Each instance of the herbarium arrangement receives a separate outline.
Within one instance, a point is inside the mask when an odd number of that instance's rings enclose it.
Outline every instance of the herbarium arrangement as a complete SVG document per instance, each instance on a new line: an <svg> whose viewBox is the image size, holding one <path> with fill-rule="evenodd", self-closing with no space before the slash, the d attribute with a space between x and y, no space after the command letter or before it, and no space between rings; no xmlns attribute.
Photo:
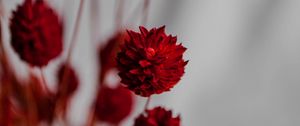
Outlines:
<svg viewBox="0 0 300 126"><path fill-rule="evenodd" d="M78 11L69 51L68 52L64 62L58 67L57 74L52 76L57 77L57 89L54 91L48 89L46 79L43 73L43 69L54 59L58 57L62 54L64 45L63 38L64 31L63 26L63 22L54 9L50 7L46 0L25 0L12 13L9 24L10 34L10 42L8 42L17 55L28 66L30 73L29 78L25 79L20 79L12 68L11 61L4 48L2 36L0 36L0 122L0 126L22 126L53 125L56 120L64 120L66 121L63 125L68 125L66 119L66 114L72 97L77 90L80 84L83 85L78 78L75 67L73 68L70 61L75 43L82 11L84 0L80 0L80 6ZM141 25L138 31L118 29L118 32L107 41L105 46L98 47L99 75L97 95L91 107L90 113L85 125L90 126L100 122L104 122L113 125L120 125L133 109L134 100L133 95L144 97L147 99L144 111L134 120L134 126L180 126L181 122L180 116L174 116L172 111L159 106L151 109L148 108L151 96L156 94L157 95L170 90L179 82L184 73L185 67L188 62L183 59L183 54L187 49L179 43L176 36L168 35L165 31L165 26L148 29ZM121 80L116 87L112 87L104 81L111 69L116 69ZM147 14L150 0L144 0L143 17L144 25L147 20ZM34 73L33 69L41 69L40 76ZM1 15L1 20L3 19L3 15Z"/></svg>

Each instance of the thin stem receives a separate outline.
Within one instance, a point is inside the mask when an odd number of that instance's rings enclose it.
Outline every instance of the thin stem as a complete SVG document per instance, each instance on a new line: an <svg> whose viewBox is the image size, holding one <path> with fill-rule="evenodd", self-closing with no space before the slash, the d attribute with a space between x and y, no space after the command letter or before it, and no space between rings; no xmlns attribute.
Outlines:
<svg viewBox="0 0 300 126"><path fill-rule="evenodd" d="M37 122L38 114L37 116L38 112L37 107L37 102L34 97L33 90L31 86L25 86L24 91L25 89L25 94L26 100L27 98L29 102L28 103L27 110L28 108L28 113L26 115L28 125L32 126L37 125L38 121ZM31 74L33 73L33 69L32 67L28 67ZM42 86L45 84L40 85ZM33 83L31 82L30 82L31 84ZM44 88L43 86L42 88Z"/></svg>
<svg viewBox="0 0 300 126"><path fill-rule="evenodd" d="M1 61L0 59L2 66L3 64L3 71L7 74L11 72L9 69L10 69L9 64L9 60L8 62L7 56L5 51L4 46L2 35L2 22L4 19L4 15L1 14L0 17L0 52L1 50L0 54L2 55L0 55ZM0 7L2 7L2 4L1 5ZM2 3L2 1L0 2Z"/></svg>
<svg viewBox="0 0 300 126"><path fill-rule="evenodd" d="M136 7L131 10L133 11L130 11L130 14L125 21L125 24L128 24L129 26L135 24L134 20L135 22L138 14L139 16L140 13L139 8L140 10L140 5L143 4L143 1L138 1L141 3L138 3Z"/></svg>
<svg viewBox="0 0 300 126"><path fill-rule="evenodd" d="M84 0L80 0L80 3L79 8L77 14L77 16L75 22L75 26L72 34L71 41L68 53L67 54L67 60L66 58L67 63L70 62L70 61L74 47L75 47L77 41L76 40L78 33L79 26L81 17L83 12Z"/></svg>
<svg viewBox="0 0 300 126"><path fill-rule="evenodd" d="M151 99L151 97L150 95L147 99L144 109L144 111L148 109Z"/></svg>
<svg viewBox="0 0 300 126"><path fill-rule="evenodd" d="M95 120L95 108L94 105L89 113L86 126L94 126Z"/></svg>
<svg viewBox="0 0 300 126"><path fill-rule="evenodd" d="M123 14L124 4L124 0L118 0L117 2L116 0L117 12L116 10L115 23L116 29L120 29L122 25L123 19Z"/></svg>
<svg viewBox="0 0 300 126"><path fill-rule="evenodd" d="M80 24L80 20L82 16L84 3L84 0L80 0L78 12L77 10L77 16L76 16L74 29L71 37L69 51L68 49L66 61L65 66L66 64L66 66L63 71L63 77L61 83L60 81L60 85L66 85L69 74L69 70L68 72L67 67L69 65L73 52L73 50L77 42L76 39L77 38ZM58 116L59 115L60 107L62 106L59 106L62 101L60 100L58 100L55 105L55 112ZM62 117L65 123L68 121L66 120L64 120L66 119Z"/></svg>
<svg viewBox="0 0 300 126"><path fill-rule="evenodd" d="M2 17L5 21L7 17L6 16L6 11L5 13L6 8L3 4L3 0L0 0L0 11L1 19Z"/></svg>
<svg viewBox="0 0 300 126"><path fill-rule="evenodd" d="M92 44L95 47L97 47L99 32L101 31L98 29L101 29L100 21L99 17L100 19L100 1L98 0L91 0L90 3L90 7L89 5L90 11L90 29L91 31L90 36Z"/></svg>
<svg viewBox="0 0 300 126"><path fill-rule="evenodd" d="M142 23L142 25L146 25L147 23L149 12L149 10L150 0L144 0L143 14Z"/></svg>
<svg viewBox="0 0 300 126"><path fill-rule="evenodd" d="M45 76L44 71L41 67L40 70L42 81L43 82L42 87L44 90L48 92L49 91L47 87L47 82Z"/></svg>
<svg viewBox="0 0 300 126"><path fill-rule="evenodd" d="M77 41L76 40L76 39L78 32L80 21L82 14L83 7L84 3L84 0L80 0L80 3L79 8L77 14L77 16L75 22L75 28L74 28L70 44L69 52L68 50L67 54L66 65L69 65L74 47ZM60 82L61 85L65 85L66 82L68 77L69 72L67 71L67 67L65 67L63 71L63 77L62 82Z"/></svg>

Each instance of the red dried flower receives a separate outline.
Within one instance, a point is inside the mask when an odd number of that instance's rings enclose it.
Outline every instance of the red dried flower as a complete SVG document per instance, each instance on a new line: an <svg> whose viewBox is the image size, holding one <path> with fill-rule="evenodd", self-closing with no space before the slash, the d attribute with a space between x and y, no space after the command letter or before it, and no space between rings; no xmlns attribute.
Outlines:
<svg viewBox="0 0 300 126"><path fill-rule="evenodd" d="M58 88L57 95L60 97L68 98L73 95L77 88L78 88L79 82L78 78L74 70L70 65L64 64L59 68L58 75ZM65 80L63 80L64 78L64 76L66 76Z"/></svg>
<svg viewBox="0 0 300 126"><path fill-rule="evenodd" d="M16 11L13 12L13 16L10 23L11 37L11 44L13 48L17 53L21 59L33 66L41 67L47 65L50 60L55 58L61 53L63 48L62 37L63 31L62 24L59 19L56 13L42 0L37 0L33 3L32 0L26 0L22 5L18 7Z"/></svg>
<svg viewBox="0 0 300 126"><path fill-rule="evenodd" d="M112 124L118 124L129 115L132 109L133 105L133 97L132 93L128 90L121 86L115 87L117 88L112 88L104 86L100 89L96 103L95 114L98 120L111 123Z"/></svg>
<svg viewBox="0 0 300 126"><path fill-rule="evenodd" d="M161 107L157 107L151 110L146 110L146 113L140 115L135 121L134 126L180 126L180 118L179 116L175 117L172 117L172 111L168 111Z"/></svg>
<svg viewBox="0 0 300 126"><path fill-rule="evenodd" d="M120 50L119 47L122 42L124 42L124 39L128 36L126 32L118 32L118 33L113 36L113 37L109 39L105 46L101 47L99 51L99 61L101 64L100 82L102 83L104 78L105 78L106 73L110 70L116 67L116 63L115 58L117 54L118 51Z"/></svg>
<svg viewBox="0 0 300 126"><path fill-rule="evenodd" d="M71 66L67 64L63 64L59 69L58 74L58 86L56 95L56 99L58 103L56 107L58 107L58 112L62 112L63 116L65 116L70 99L73 95L77 89L79 85L79 81L77 76L74 70Z"/></svg>
<svg viewBox="0 0 300 126"><path fill-rule="evenodd" d="M121 50L117 56L117 65L119 70L119 74L121 78L121 82L125 84L128 88L136 93L136 94L147 97L153 94L159 94L165 91L168 91L180 80L184 73L184 67L188 62L183 60L183 54L185 51L187 49L180 44L176 44L178 38L170 35L165 35L165 27L163 26L158 29L154 28L149 31L141 26L140 28L141 34L133 31L127 31L130 38L129 40L125 40L125 43L121 46Z"/></svg>

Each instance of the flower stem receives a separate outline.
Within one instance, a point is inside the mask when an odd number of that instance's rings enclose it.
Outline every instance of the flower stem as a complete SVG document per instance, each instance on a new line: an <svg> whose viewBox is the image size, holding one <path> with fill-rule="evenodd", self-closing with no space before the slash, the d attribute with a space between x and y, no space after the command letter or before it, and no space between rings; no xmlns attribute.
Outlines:
<svg viewBox="0 0 300 126"><path fill-rule="evenodd" d="M98 0L91 0L90 3L90 7L89 5L90 11L90 35L91 41L94 47L97 47L98 43L98 38L100 31L101 27L102 27L99 22L100 22L100 17L101 19L100 12L100 5L98 4L102 3Z"/></svg>
<svg viewBox="0 0 300 126"><path fill-rule="evenodd" d="M116 0L117 11L116 9L115 24L116 28L114 29L118 29L117 30L121 28L122 27L123 17L123 12L124 4L124 0L118 0L117 2Z"/></svg>
<svg viewBox="0 0 300 126"><path fill-rule="evenodd" d="M95 120L95 107L93 106L89 113L87 120L87 122L86 126L94 126Z"/></svg>
<svg viewBox="0 0 300 126"><path fill-rule="evenodd" d="M146 25L147 23L149 12L149 10L150 0L144 0L143 14L142 23L142 25Z"/></svg>
<svg viewBox="0 0 300 126"><path fill-rule="evenodd" d="M145 112L149 106L151 100L151 96L150 95L147 99L144 109Z"/></svg>
<svg viewBox="0 0 300 126"><path fill-rule="evenodd" d="M2 22L4 19L5 18L4 15L3 16L1 12L0 19L0 62L3 68L1 69L3 69L3 73L5 73L9 75L10 74L12 74L9 72L12 72L10 69L9 63L7 55L5 51L2 35ZM0 1L1 2L1 6L0 7L2 7L2 1Z"/></svg>
<svg viewBox="0 0 300 126"><path fill-rule="evenodd" d="M66 64L64 65L69 65L72 55L73 50L77 41L76 40L77 35L78 33L80 21L82 15L84 3L84 0L80 0L80 3L79 8L77 14L76 21L75 19L75 24L71 39L70 44L70 45L69 49L67 53ZM67 81L69 75L69 71L67 71L67 67L65 67L63 71L63 78L61 82L59 83L64 86Z"/></svg>
<svg viewBox="0 0 300 126"><path fill-rule="evenodd" d="M42 80L42 84L41 84L44 91L47 91L45 92L49 93L49 89L47 87L47 83L46 78L44 72L44 71L41 67L40 70Z"/></svg>
<svg viewBox="0 0 300 126"><path fill-rule="evenodd" d="M84 3L84 0L80 0L80 3L79 8L77 12L77 17L76 17L74 29L72 35L69 49L67 53L67 60L66 58L67 63L69 63L72 55L72 53L77 41L76 40L76 39L78 35L80 20L82 16Z"/></svg>
<svg viewBox="0 0 300 126"><path fill-rule="evenodd" d="M77 10L77 14L76 16L74 29L71 37L69 51L68 49L66 61L65 65L69 65L70 63L73 52L73 50L75 46L77 41L76 40L78 33L80 21L82 15L84 3L84 0L80 0L79 7L78 12ZM58 83L61 85L66 85L69 74L69 70L68 72L67 67L65 67L63 71L63 74L62 81ZM58 100L56 103L55 108L55 112L59 113L60 106L58 105L63 101Z"/></svg>
<svg viewBox="0 0 300 126"><path fill-rule="evenodd" d="M137 20L135 19L139 18L137 17L140 13L140 9L139 11L140 7L140 4L143 4L143 1L138 1L141 3L138 3L136 7L131 10L133 11L129 11L130 13L128 17L126 18L125 23L127 26L128 24L130 28L133 24L136 24L135 20L136 22Z"/></svg>

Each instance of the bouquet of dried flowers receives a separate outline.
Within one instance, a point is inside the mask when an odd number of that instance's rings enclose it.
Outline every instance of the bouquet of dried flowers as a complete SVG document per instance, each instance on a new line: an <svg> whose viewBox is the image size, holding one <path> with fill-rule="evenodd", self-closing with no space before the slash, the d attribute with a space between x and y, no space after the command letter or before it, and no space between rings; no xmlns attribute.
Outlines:
<svg viewBox="0 0 300 126"><path fill-rule="evenodd" d="M58 57L62 54L64 45L63 38L63 22L54 9L49 6L45 0L23 0L25 1L14 10L9 23L10 35L10 46L16 53L21 60L28 65L30 76L26 79L19 79L12 68L11 61L8 56L3 45L2 36L0 36L0 126L6 126L23 125L27 126L46 125L53 125L56 120L60 119L66 121L66 114L69 109L70 100L81 84L76 71L73 67L70 61L78 32L79 23L83 8L84 0L80 0L80 5L75 22L75 28L72 34L70 48L64 61L57 69L57 74L52 76L57 77L57 89L54 91L48 89L46 79L43 73L43 69L54 59ZM89 126L94 125L98 122L105 122L111 125L120 125L123 120L129 115L134 108L134 95L145 97L147 100L144 111L134 121L134 126L180 126L180 116L173 116L172 111L159 106L152 109L148 108L150 101L152 95L157 95L170 90L179 82L184 73L184 69L188 62L183 59L183 53L187 50L184 46L178 43L176 36L169 35L165 31L165 26L149 29L149 30L143 26L139 27L140 31L138 32L128 29L124 30L118 26L117 32L107 41L105 45L98 48L99 74L96 97L91 107L86 125ZM119 76L121 80L113 88L109 83L104 81L108 74L112 69L117 69L119 73L114 76ZM150 0L144 0L143 9L142 21L144 25L146 24ZM118 13L116 18L116 22L121 22L122 14ZM32 69L39 69L41 74L37 74ZM4 16L1 15L1 22Z"/></svg>

